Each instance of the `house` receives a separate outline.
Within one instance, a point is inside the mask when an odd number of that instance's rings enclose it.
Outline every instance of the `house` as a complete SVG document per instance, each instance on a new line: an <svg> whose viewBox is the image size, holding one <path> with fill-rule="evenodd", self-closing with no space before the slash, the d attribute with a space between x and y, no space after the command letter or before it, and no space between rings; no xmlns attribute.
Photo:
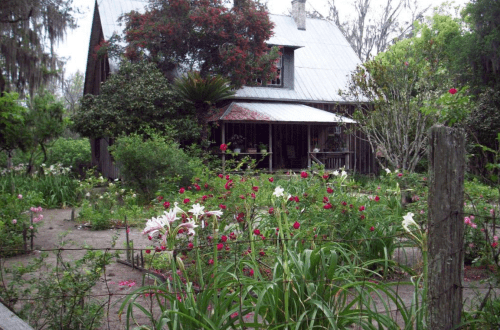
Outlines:
<svg viewBox="0 0 500 330"><path fill-rule="evenodd" d="M347 133L348 128L352 128L355 122L339 113L352 113L354 106L342 98L339 91L347 87L349 75L356 67L361 62L339 29L333 22L306 17L305 6L306 0L294 0L292 4L292 16L270 15L270 19L275 23L274 36L267 42L271 46L279 46L281 52L276 79L268 82L258 81L259 86L250 87L246 86L237 91L233 99L221 107L209 119L215 124L212 135L217 145L229 142L237 136L244 136L240 143L241 155L260 158L264 155L255 148L264 143L268 149L260 165L272 172L278 169L303 169L315 162L323 164L328 170L343 167L363 173L374 173L377 169L373 153L368 143L357 133ZM95 9L90 45L84 93L99 93L99 84L118 66L107 59L97 59L91 55L101 39L107 39L121 30L115 21L120 15L133 9L141 9L145 4L140 1L101 0ZM117 171L110 168L111 160L107 149L110 139L92 140L92 161L107 177L116 177ZM232 156L221 153L222 160Z"/></svg>

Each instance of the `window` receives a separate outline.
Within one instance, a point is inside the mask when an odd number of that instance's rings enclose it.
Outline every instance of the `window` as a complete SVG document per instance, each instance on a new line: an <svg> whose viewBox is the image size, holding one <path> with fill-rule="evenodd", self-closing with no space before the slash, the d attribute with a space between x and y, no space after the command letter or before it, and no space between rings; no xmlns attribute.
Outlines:
<svg viewBox="0 0 500 330"><path fill-rule="evenodd" d="M279 59L276 65L277 70L276 77L275 79L267 83L268 86L282 86L283 65L283 55L280 55Z"/></svg>

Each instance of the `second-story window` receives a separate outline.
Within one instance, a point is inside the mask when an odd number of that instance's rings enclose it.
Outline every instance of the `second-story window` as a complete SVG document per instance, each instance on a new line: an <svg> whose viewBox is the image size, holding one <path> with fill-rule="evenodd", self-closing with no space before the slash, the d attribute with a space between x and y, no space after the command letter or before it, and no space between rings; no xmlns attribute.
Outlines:
<svg viewBox="0 0 500 330"><path fill-rule="evenodd" d="M283 76L283 57L281 54L278 61L276 64L277 71L276 74L276 78L267 83L268 86L282 86Z"/></svg>

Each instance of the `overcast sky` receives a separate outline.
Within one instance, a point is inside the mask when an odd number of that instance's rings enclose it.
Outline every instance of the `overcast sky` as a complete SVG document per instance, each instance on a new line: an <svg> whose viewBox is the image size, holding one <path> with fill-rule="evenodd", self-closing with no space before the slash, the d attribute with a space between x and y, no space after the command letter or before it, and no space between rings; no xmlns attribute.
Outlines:
<svg viewBox="0 0 500 330"><path fill-rule="evenodd" d="M89 40L92 20L94 0L74 0L74 6L79 8L82 13L77 15L78 28L74 30L69 31L65 40L58 48L58 55L68 59L66 66L66 76L80 70L83 74L86 68ZM291 9L291 0L268 0L268 6L271 13L276 14L287 14ZM315 10L326 16L328 13L328 0L307 0L306 5L306 10L311 11ZM339 10L342 17L354 15L348 10L353 7L348 4L355 0L336 0L335 2ZM445 0L418 0L418 4L420 8L424 8L429 5L434 6L440 5ZM387 0L372 0L374 7L378 7ZM462 5L470 1L466 0L455 0L455 3Z"/></svg>

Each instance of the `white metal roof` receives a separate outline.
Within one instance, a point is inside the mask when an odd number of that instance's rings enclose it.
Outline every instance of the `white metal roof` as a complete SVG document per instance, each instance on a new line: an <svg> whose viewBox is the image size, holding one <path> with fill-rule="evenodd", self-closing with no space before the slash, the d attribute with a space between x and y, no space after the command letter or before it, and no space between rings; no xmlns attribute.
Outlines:
<svg viewBox="0 0 500 330"><path fill-rule="evenodd" d="M354 120L332 113L308 106L299 104L277 103L262 103L240 102L232 102L223 112L211 117L210 121L260 121L264 122L301 123L356 123Z"/></svg>
<svg viewBox="0 0 500 330"><path fill-rule="evenodd" d="M312 102L344 102L345 100L338 94L339 90L347 88L348 76L361 62L337 26L332 22L326 20L306 18L306 30L298 30L293 18L289 16L270 14L270 20L275 23L274 34L267 44L289 46L295 48L300 47L294 51L294 89L270 87L244 87L236 92L236 98L241 99ZM120 16L133 10L144 12L149 0L98 0L101 22L105 39L109 39L114 33L122 35L124 26L116 22ZM112 71L116 70L118 63L114 62L110 64Z"/></svg>
<svg viewBox="0 0 500 330"><path fill-rule="evenodd" d="M332 22L319 19L306 18L306 30L298 30L293 18L288 16L276 15L270 15L271 20L275 23L274 35L267 43L275 45L280 45L302 46L294 51L294 73L294 89L270 87L244 87L236 92L236 96L240 99L250 99L313 102L342 102L346 101L338 94L339 90L347 88L349 75L361 62L337 26Z"/></svg>

